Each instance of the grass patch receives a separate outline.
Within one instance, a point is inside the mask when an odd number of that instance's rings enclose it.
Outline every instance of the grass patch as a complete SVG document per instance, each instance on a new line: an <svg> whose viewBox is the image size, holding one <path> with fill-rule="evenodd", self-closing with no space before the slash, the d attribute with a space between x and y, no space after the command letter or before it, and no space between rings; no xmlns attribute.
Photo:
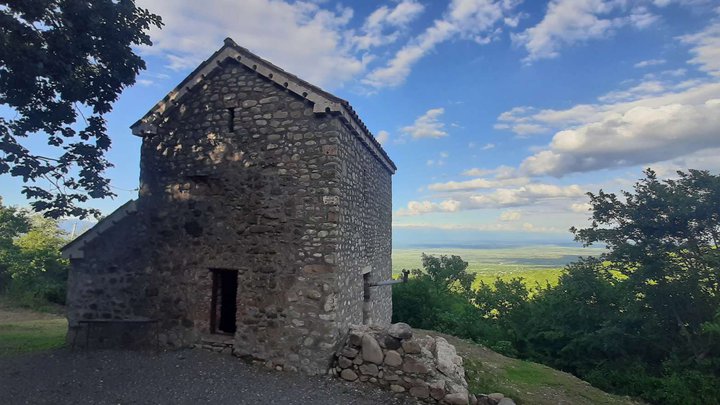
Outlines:
<svg viewBox="0 0 720 405"><path fill-rule="evenodd" d="M508 379L527 386L532 386L536 387L541 386L557 386L562 385L557 376L549 372L551 370L538 364L524 362L518 362L506 367L505 372Z"/></svg>
<svg viewBox="0 0 720 405"><path fill-rule="evenodd" d="M458 354L462 356L469 390L473 394L487 394L498 392L513 399L518 405L555 405L559 404L590 405L602 404L613 405L636 405L641 403L628 398L606 393L571 375L540 364L515 359L504 356L476 343L432 331L423 331L416 329L415 334L426 333L445 338L456 347Z"/></svg>
<svg viewBox="0 0 720 405"><path fill-rule="evenodd" d="M67 327L67 320L60 318L50 319L23 321L0 323L0 356L52 349L64 346Z"/></svg>

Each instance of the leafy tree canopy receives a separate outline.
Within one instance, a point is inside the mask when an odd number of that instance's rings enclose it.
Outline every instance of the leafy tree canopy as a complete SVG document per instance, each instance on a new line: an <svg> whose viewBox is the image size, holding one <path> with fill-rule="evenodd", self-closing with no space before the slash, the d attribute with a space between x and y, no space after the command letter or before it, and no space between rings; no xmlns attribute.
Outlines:
<svg viewBox="0 0 720 405"><path fill-rule="evenodd" d="M22 191L32 202L32 207L50 217L99 215L99 211L80 207L89 198L114 197L103 171L112 165L104 157L111 144L104 118L123 89L133 84L139 71L145 68L145 62L132 50L133 46L152 45L147 32L151 26L162 27L161 18L135 5L134 0L0 0L0 105L4 114L0 117L0 173L20 177L27 184ZM43 137L55 153L48 156L30 150L22 144L29 137Z"/></svg>

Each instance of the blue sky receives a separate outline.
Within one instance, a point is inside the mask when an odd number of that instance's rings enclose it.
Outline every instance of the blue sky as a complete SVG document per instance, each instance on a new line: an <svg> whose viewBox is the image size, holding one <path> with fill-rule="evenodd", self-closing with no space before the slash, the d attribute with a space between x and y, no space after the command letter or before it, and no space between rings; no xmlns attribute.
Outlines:
<svg viewBox="0 0 720 405"><path fill-rule="evenodd" d="M552 242L572 240L567 228L587 224L587 191L629 189L649 166L663 176L672 176L675 170L689 168L720 170L720 4L716 1L690 0L587 0L519 1L461 0L443 1L415 0L339 2L262 0L185 2L173 0L137 0L139 5L161 15L167 26L151 33L155 46L139 50L149 65L136 84L124 92L108 120L114 146L108 157L116 165L110 172L118 199L91 202L106 214L136 195L140 139L131 135L128 127L215 50L227 36L283 68L349 101L399 167L394 180L394 237L397 245L416 243L478 243L497 240ZM7 203L24 205L18 180L2 178L0 182Z"/></svg>

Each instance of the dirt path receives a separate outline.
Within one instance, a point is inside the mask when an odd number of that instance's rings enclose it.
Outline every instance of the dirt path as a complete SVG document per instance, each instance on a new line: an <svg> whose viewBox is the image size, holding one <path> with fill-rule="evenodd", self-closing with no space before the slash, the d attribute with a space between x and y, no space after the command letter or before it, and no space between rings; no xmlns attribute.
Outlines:
<svg viewBox="0 0 720 405"><path fill-rule="evenodd" d="M50 313L38 312L28 309L12 307L9 307L0 302L0 324L7 323L38 320L47 320L56 319L63 316L58 313Z"/></svg>
<svg viewBox="0 0 720 405"><path fill-rule="evenodd" d="M310 377L295 373L273 371L247 364L234 357L205 351L190 349L159 354L124 351L103 351L73 352L62 350L0 358L0 403L8 405L19 404L206 404L264 404L269 403L292 404L406 404L405 399L393 397L391 393L356 384L345 383L331 377Z"/></svg>

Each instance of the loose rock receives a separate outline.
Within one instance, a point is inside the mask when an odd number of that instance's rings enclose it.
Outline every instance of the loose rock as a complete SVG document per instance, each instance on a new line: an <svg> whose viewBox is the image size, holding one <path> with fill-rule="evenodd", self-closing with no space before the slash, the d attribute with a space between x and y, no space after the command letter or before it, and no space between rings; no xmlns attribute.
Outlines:
<svg viewBox="0 0 720 405"><path fill-rule="evenodd" d="M408 324L400 322L401 323L396 323L391 325L388 329L388 334L391 336L401 340L409 339L413 336L411 327Z"/></svg>

